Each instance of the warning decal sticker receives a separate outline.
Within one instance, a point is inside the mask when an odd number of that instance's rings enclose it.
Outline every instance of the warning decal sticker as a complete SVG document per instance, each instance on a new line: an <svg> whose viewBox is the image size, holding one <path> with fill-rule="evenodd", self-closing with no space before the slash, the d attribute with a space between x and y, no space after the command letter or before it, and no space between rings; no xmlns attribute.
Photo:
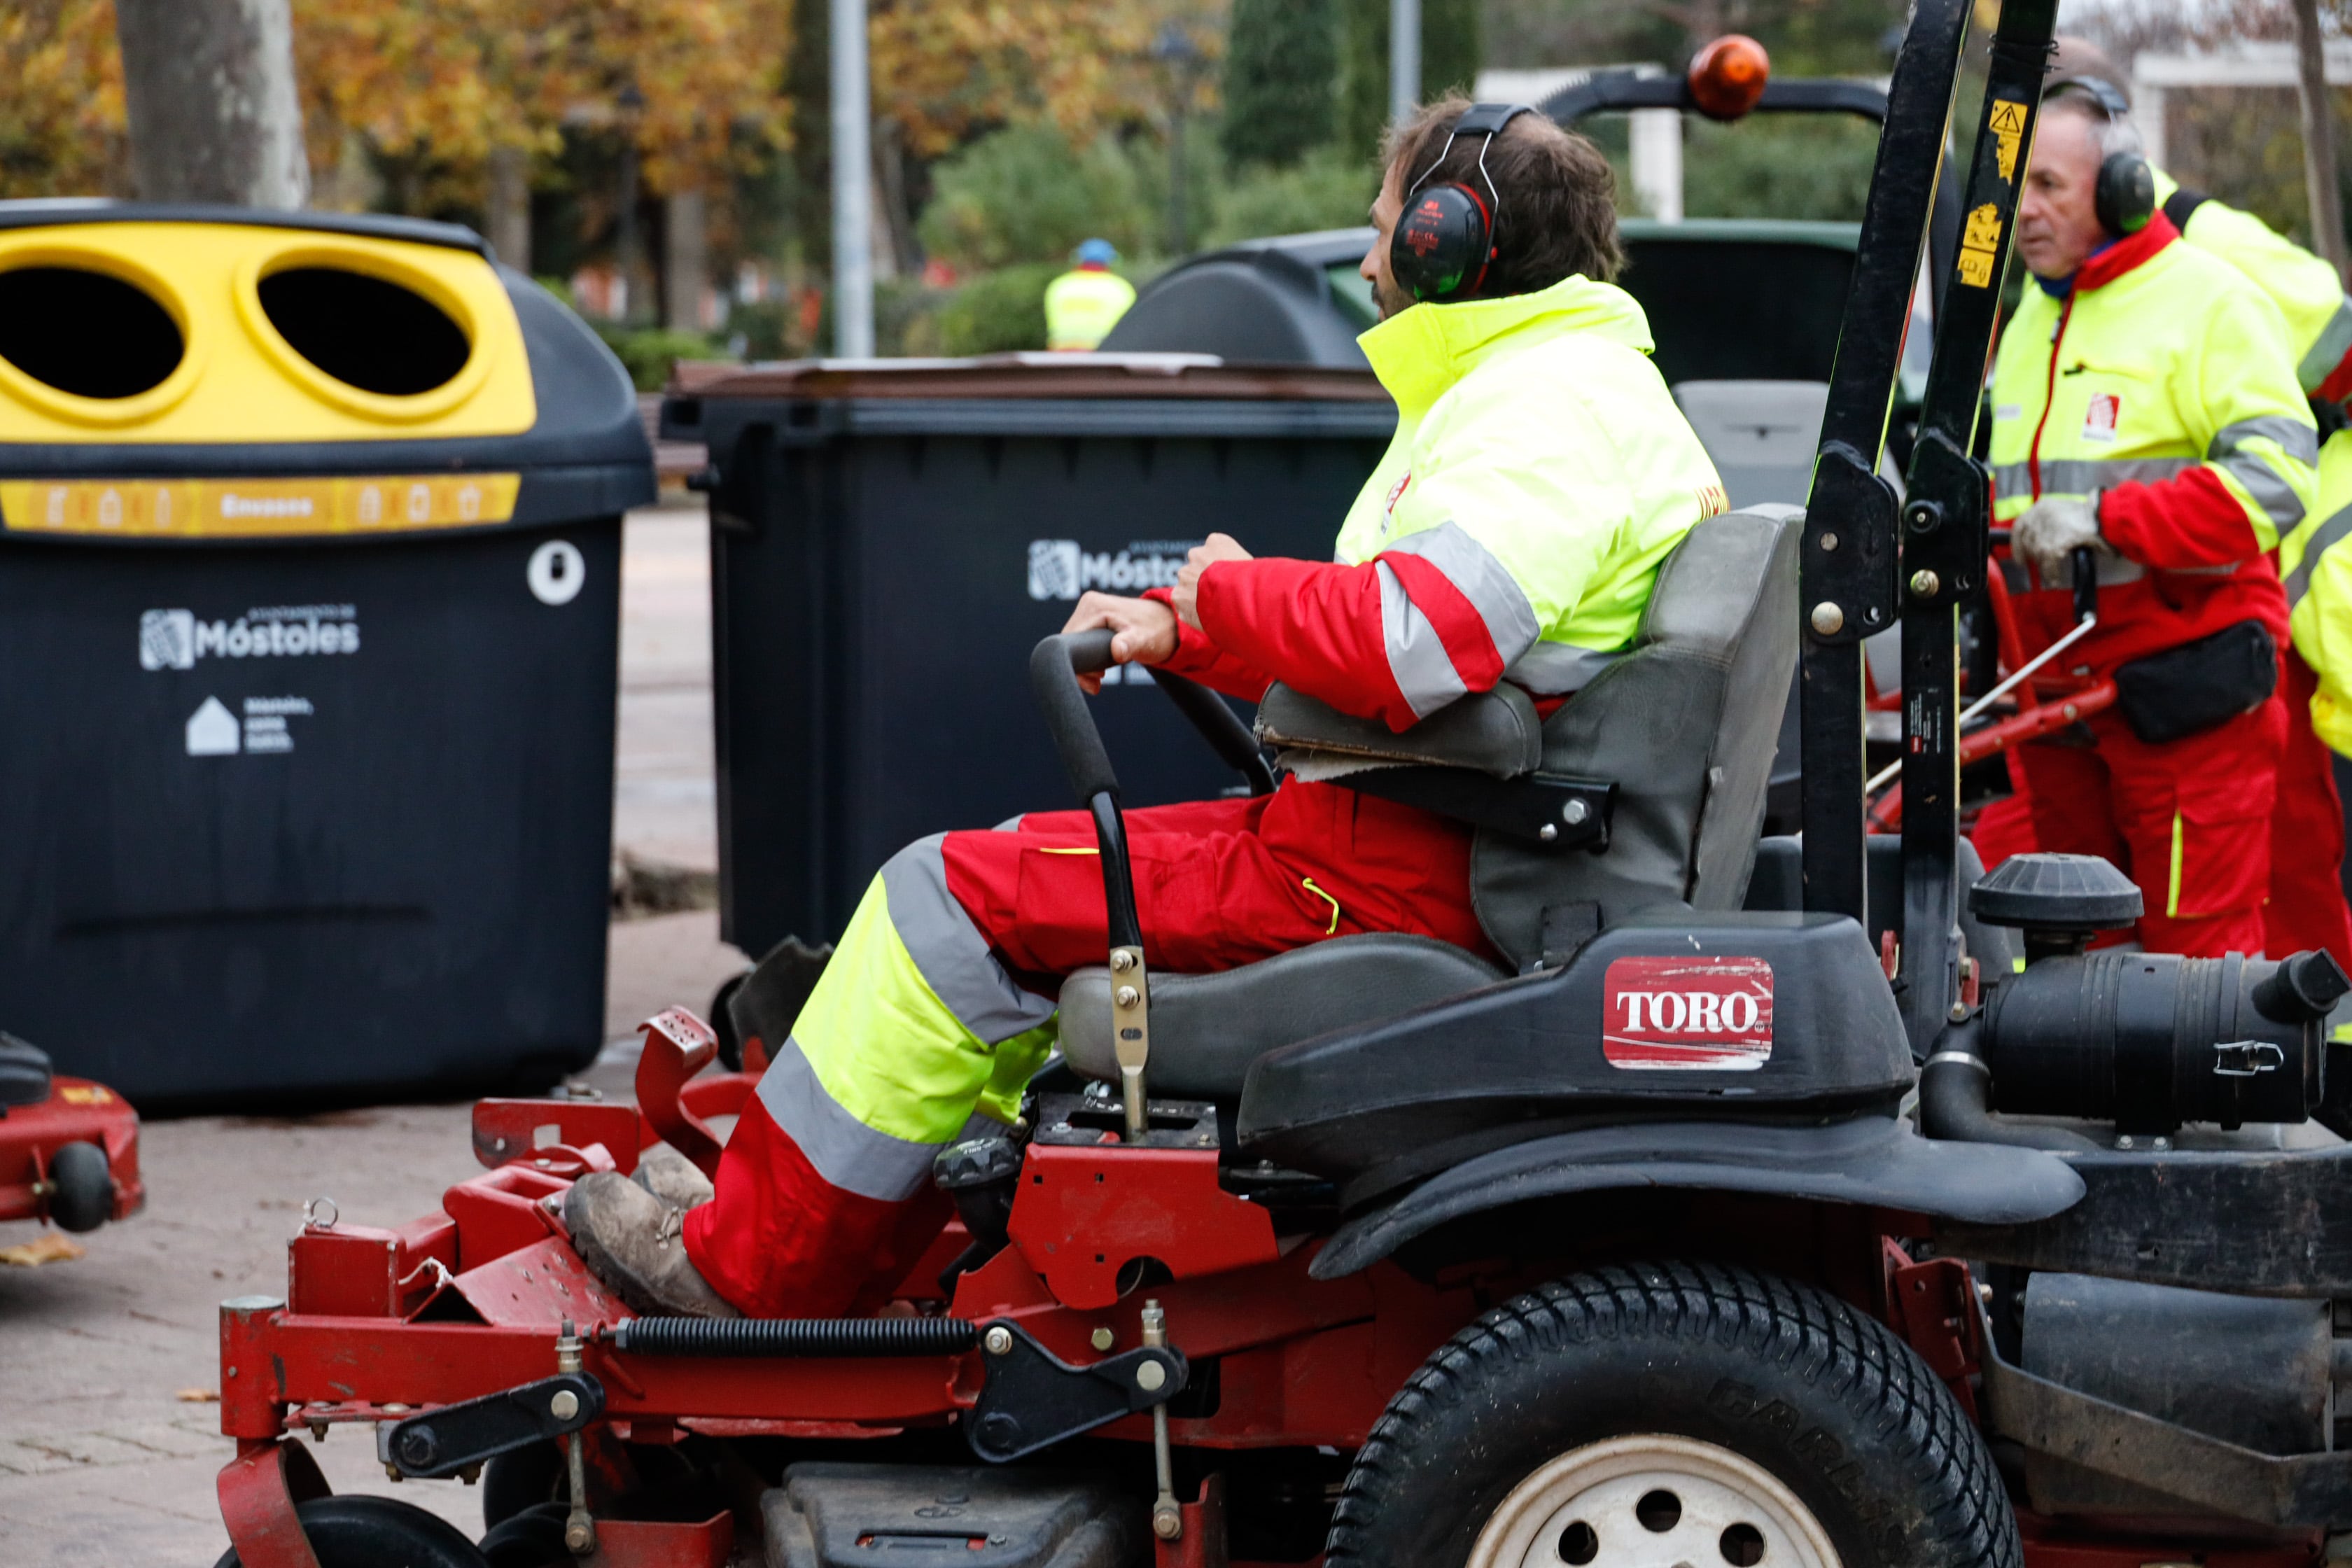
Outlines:
<svg viewBox="0 0 2352 1568"><path fill-rule="evenodd" d="M1604 1058L1619 1068L1738 1071L1759 1068L1770 1057L1773 1034L1773 978L1769 962L1756 956L1623 957L1610 963L1605 979Z"/></svg>

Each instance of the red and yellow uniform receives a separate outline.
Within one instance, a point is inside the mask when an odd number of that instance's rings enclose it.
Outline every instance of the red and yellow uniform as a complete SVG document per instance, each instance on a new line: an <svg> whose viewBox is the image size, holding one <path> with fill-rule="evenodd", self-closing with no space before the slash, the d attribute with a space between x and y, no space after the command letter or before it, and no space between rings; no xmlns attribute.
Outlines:
<svg viewBox="0 0 2352 1568"><path fill-rule="evenodd" d="M2305 520L2314 498L2316 437L2276 309L2231 265L2189 246L2160 213L2144 230L2094 255L2063 289L2032 287L2003 336L1994 374L1995 521L2008 523L2044 496L2095 498L2100 533L2116 556L2102 574L2101 626L2068 657L2069 668L2094 675L2252 620L2286 645L2286 601L2270 554ZM2042 848L2106 855L2136 878L2146 898L2140 937L2153 950L2199 954L2263 951L2271 823L2287 717L2277 697L2215 729L2158 746L2137 740L2113 711L2092 721L2095 749L2042 742L2019 751ZM2064 584L2017 599L2027 653L2038 651L2073 623Z"/></svg>
<svg viewBox="0 0 2352 1568"><path fill-rule="evenodd" d="M1186 629L1170 668L1253 700L1275 679L1400 730L1454 699L1510 679L1556 704L1634 637L1660 563L1694 523L1724 505L1714 468L1647 356L1652 342L1638 305L1616 288L1573 277L1535 295L1412 308L1364 335L1365 352L1400 407L1397 436L1349 513L1334 563L1267 559L1216 563L1199 580L1200 632ZM865 1308L909 1266L945 1215L929 1178L934 1154L975 1122L1006 1121L1054 1039L1054 993L1070 970L1103 961L1108 943L1101 878L1089 820L1058 811L924 840L894 856L869 890L727 1147L714 1198L685 1216L688 1255L719 1294L752 1316L825 1316ZM1468 891L1469 829L1336 784L1287 780L1272 796L1136 810L1127 820L1149 964L1170 973L1224 969L1337 935L1396 931L1486 950Z"/></svg>

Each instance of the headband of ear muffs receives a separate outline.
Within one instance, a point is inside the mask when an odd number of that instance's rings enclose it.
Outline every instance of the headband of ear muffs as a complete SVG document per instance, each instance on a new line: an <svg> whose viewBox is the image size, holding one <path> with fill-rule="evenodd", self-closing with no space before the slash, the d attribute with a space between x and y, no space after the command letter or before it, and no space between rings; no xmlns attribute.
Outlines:
<svg viewBox="0 0 2352 1568"><path fill-rule="evenodd" d="M2145 228L2157 210L2153 172L2146 158L2137 152L2117 152L2104 158L2095 186L2095 213L2105 230L2119 237L2127 237ZM2128 101L2116 86L2099 78L2073 78L2062 85L2076 88L2090 96L2111 123L2129 114Z"/></svg>
<svg viewBox="0 0 2352 1568"><path fill-rule="evenodd" d="M1390 253L1391 277L1417 301L1447 302L1475 296L1495 257L1494 229L1500 199L1484 163L1486 148L1515 116L1532 111L1525 105L1481 104L1466 109L1448 133L1444 149L1405 192L1404 209L1391 236ZM1482 135L1477 171L1486 186L1485 195L1466 183L1450 182L1422 189L1431 175L1444 163L1457 137Z"/></svg>

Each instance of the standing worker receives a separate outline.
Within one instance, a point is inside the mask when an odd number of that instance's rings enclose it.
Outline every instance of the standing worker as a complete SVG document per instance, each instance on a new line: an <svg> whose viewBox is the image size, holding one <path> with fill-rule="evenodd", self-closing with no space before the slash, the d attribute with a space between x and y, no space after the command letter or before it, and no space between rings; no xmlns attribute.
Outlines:
<svg viewBox="0 0 2352 1568"><path fill-rule="evenodd" d="M1055 279L1046 289L1045 302L1049 348L1063 352L1094 351L1135 300L1136 290L1129 282L1110 270L1118 255L1109 241L1097 237L1085 240L1077 249L1076 268Z"/></svg>
<svg viewBox="0 0 2352 1568"><path fill-rule="evenodd" d="M2352 525L2352 513L2329 535L2328 521L2352 505L2352 435L2326 437L2318 462L2319 503L2298 529L2281 541L2279 565L2290 605L2292 637L2284 652L2284 700L2291 721L2278 782L2266 949L2273 955L2320 947L2352 967L2352 911L2343 877L2347 833L2340 777L2352 772L2352 555L2317 570L2322 553ZM2184 186L2151 165L2155 199L2189 244L2228 261L2266 294L2283 315L2300 381L2323 436L2344 426L2343 401L2352 391L2352 306L2333 267L2248 214ZM2130 109L2122 71L2087 39L2061 36L2044 91L2075 84L2099 97L2118 120Z"/></svg>
<svg viewBox="0 0 2352 1568"><path fill-rule="evenodd" d="M2012 552L2035 573L2041 591L2020 595L2020 629L2031 655L2072 626L2070 561L2088 549L2103 583L2100 625L2066 660L2070 670L2117 679L2119 702L2089 721L2092 747L2056 739L2019 748L2039 843L2047 850L2104 855L2129 872L2145 895L2139 938L2148 950L2200 956L2264 952L2273 814L2288 716L2275 690L2288 606L2270 552L2306 517L2315 498L2317 442L2277 309L2232 266L2189 244L2155 202L2152 174L2117 104L2079 81L2046 94L2019 208L2017 249L2035 279L2002 337L1993 379L1994 521L2012 526Z"/></svg>

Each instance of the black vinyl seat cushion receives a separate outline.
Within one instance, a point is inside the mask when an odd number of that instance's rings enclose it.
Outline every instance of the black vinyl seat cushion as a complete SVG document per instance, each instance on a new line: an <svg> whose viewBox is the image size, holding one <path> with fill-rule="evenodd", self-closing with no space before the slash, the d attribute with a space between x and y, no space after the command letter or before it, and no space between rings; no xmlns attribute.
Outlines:
<svg viewBox="0 0 2352 1568"><path fill-rule="evenodd" d="M26 1042L0 1031L0 1108L37 1104L47 1100L51 1092L52 1064L45 1053Z"/></svg>
<svg viewBox="0 0 2352 1568"><path fill-rule="evenodd" d="M1159 973L1150 977L1149 1089L1156 1095L1237 1100L1251 1064L1270 1050L1475 991L1507 979L1503 971L1475 954L1435 939L1399 934L1368 934L1333 939L1232 970L1208 974ZM1092 967L1070 974L1059 994L1061 1050L1076 1070L1090 1078L1116 1083L1118 1071L1112 1030L1112 975L1108 967Z"/></svg>

